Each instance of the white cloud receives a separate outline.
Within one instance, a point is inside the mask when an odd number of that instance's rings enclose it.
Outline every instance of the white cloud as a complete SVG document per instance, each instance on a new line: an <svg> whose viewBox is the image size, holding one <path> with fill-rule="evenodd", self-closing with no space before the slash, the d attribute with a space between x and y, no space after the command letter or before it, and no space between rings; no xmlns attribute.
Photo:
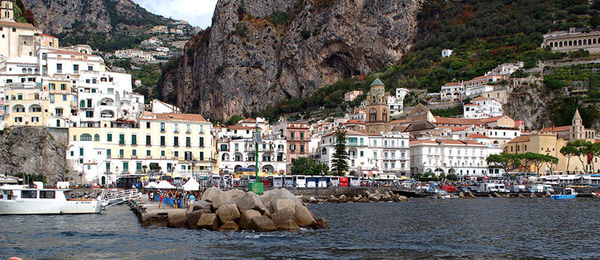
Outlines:
<svg viewBox="0 0 600 260"><path fill-rule="evenodd" d="M175 19L185 20L194 26L199 26L203 28L210 26L214 10L217 0L132 0L145 8L150 12Z"/></svg>

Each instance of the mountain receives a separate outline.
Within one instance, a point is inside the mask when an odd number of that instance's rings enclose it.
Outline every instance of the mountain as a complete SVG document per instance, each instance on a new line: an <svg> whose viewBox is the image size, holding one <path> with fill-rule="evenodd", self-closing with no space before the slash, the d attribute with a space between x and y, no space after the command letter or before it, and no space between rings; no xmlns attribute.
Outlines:
<svg viewBox="0 0 600 260"><path fill-rule="evenodd" d="M147 30L153 26L170 24L172 20L151 13L130 0L62 0L58 1L36 0L22 0L24 5L35 14L36 26L45 32L59 37L62 45L84 43L103 51L108 51L132 47L148 37Z"/></svg>
<svg viewBox="0 0 600 260"><path fill-rule="evenodd" d="M363 75L379 70L386 65L395 63L406 54L411 47L416 33L417 17L423 1L405 0L219 0L214 13L212 26L191 39L186 45L183 56L176 62L167 65L157 86L163 98L180 106L186 111L200 112L210 118L223 119L233 115L260 110L282 99L308 96L321 87L349 77Z"/></svg>

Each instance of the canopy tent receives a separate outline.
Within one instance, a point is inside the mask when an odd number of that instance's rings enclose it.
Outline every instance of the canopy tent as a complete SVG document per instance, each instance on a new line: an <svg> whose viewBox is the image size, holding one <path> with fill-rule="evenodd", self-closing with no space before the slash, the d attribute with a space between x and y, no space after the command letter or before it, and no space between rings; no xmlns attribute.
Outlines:
<svg viewBox="0 0 600 260"><path fill-rule="evenodd" d="M190 180L186 183L183 186L184 191L198 191L200 187L200 185L196 180L195 178L190 178Z"/></svg>
<svg viewBox="0 0 600 260"><path fill-rule="evenodd" d="M153 181L151 182L147 185L144 187L149 189L156 188L157 184L157 183Z"/></svg>
<svg viewBox="0 0 600 260"><path fill-rule="evenodd" d="M155 188L160 189L176 189L176 187L171 184L167 181L165 180L163 180L158 183Z"/></svg>

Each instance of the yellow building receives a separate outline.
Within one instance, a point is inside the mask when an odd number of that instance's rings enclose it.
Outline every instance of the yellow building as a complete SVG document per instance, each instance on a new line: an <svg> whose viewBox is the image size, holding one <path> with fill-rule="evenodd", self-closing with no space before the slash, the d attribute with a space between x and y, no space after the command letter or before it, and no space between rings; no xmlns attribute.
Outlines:
<svg viewBox="0 0 600 260"><path fill-rule="evenodd" d="M571 173L584 173L592 170L592 167L586 163L587 158L580 157L585 162L582 164L579 158L575 157L568 158L562 155L560 151L567 143L565 139L558 138L557 134L551 133L537 133L529 135L516 137L508 143L504 150L505 152L521 154L529 152L554 156L559 159L558 164L554 165L545 164L540 168L539 175L556 174L566 174L567 170ZM594 158L593 164L595 169L598 170L599 168L598 158ZM532 172L538 172L533 164L529 170Z"/></svg>
<svg viewBox="0 0 600 260"><path fill-rule="evenodd" d="M67 158L74 162L74 168L85 176L85 180L103 184L114 182L119 176L124 174L149 172L160 173L172 173L189 176L196 174L218 173L218 166L215 159L216 153L212 131L212 124L204 119L201 115L191 114L159 114L145 113L138 123L118 121L114 122L103 122L99 128L69 128L69 134L70 144Z"/></svg>
<svg viewBox="0 0 600 260"><path fill-rule="evenodd" d="M5 89L5 118L6 126L43 126L43 111L44 101L42 95L42 88L41 84L31 83L33 84L9 84Z"/></svg>
<svg viewBox="0 0 600 260"><path fill-rule="evenodd" d="M77 106L75 105L71 89L71 80L60 80L50 79L48 83L44 83L44 91L49 92L43 96L48 96L47 102L44 102L44 111L46 112L44 118L43 126L52 127L65 128L69 126L69 123L73 106Z"/></svg>

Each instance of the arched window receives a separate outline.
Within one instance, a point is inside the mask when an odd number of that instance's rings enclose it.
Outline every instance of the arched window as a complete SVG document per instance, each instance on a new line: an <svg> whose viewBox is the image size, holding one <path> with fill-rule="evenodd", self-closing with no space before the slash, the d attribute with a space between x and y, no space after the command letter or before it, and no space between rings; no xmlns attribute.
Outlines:
<svg viewBox="0 0 600 260"><path fill-rule="evenodd" d="M377 113L376 109L372 108L369 113L369 121L374 122L372 121L377 121Z"/></svg>
<svg viewBox="0 0 600 260"><path fill-rule="evenodd" d="M82 134L80 137L80 141L92 141L92 139L91 135L87 134Z"/></svg>
<svg viewBox="0 0 600 260"><path fill-rule="evenodd" d="M94 141L100 141L100 138L98 134L95 134L94 137Z"/></svg>

